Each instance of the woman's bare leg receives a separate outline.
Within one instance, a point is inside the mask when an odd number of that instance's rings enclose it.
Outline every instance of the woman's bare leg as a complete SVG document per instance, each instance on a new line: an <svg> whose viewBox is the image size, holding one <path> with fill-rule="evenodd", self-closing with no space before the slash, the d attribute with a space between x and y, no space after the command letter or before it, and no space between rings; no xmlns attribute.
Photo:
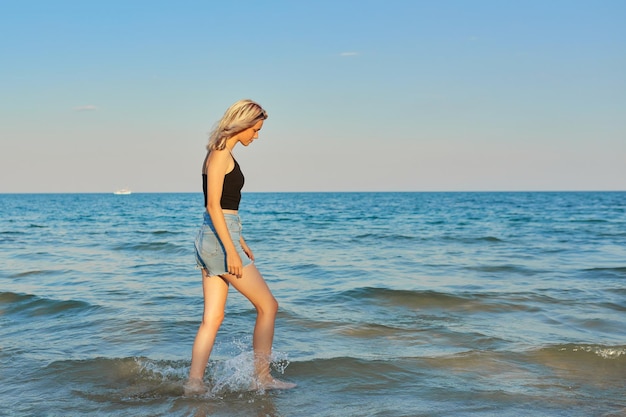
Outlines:
<svg viewBox="0 0 626 417"><path fill-rule="evenodd" d="M204 374L216 337L218 331L224 317L224 313L228 291L228 284L225 280L218 276L208 276L206 270L202 270L203 283L204 305L203 317L194 342L192 350L192 359L189 376L186 387L190 393L202 391Z"/></svg>
<svg viewBox="0 0 626 417"><path fill-rule="evenodd" d="M252 303L257 311L257 317L254 330L253 339L253 346L255 358L255 366L258 380L262 388L279 388L277 389L293 388L295 385L273 379L270 373L270 359L273 341L275 320L278 309L278 303L274 297L262 276L254 264L244 267L242 277L238 279L230 274L223 277L236 289Z"/></svg>

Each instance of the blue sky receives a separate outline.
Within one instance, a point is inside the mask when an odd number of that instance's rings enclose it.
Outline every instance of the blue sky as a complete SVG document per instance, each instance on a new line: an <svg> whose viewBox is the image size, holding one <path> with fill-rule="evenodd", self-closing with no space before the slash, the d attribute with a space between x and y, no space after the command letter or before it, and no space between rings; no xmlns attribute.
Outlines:
<svg viewBox="0 0 626 417"><path fill-rule="evenodd" d="M127 186L138 192L201 191L200 169L209 130L232 102L245 97L259 101L270 114L257 143L234 151L246 175L246 191L471 191L494 190L626 190L626 24L626 1L448 1L203 1L0 1L0 192L108 192Z"/></svg>

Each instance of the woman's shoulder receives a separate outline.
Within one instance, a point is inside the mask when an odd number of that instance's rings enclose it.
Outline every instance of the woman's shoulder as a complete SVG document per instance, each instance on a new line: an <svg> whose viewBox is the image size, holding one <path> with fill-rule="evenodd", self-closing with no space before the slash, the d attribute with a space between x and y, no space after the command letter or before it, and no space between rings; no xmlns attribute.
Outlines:
<svg viewBox="0 0 626 417"><path fill-rule="evenodd" d="M226 147L225 149L219 150L212 150L207 154L206 161L207 164L211 163L215 161L228 161L233 158L230 152Z"/></svg>
<svg viewBox="0 0 626 417"><path fill-rule="evenodd" d="M207 156L205 162L205 173L209 168L221 170L226 170L231 169L235 162L229 150L226 148L222 150L212 150Z"/></svg>

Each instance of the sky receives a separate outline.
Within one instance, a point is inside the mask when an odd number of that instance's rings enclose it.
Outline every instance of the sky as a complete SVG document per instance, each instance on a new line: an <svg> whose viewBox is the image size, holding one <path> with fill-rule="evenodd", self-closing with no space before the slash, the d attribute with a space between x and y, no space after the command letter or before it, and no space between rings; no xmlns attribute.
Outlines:
<svg viewBox="0 0 626 417"><path fill-rule="evenodd" d="M201 167L210 130L231 103L247 97L257 101L270 113L257 141L247 148L239 146L233 151L246 177L245 192L302 191L529 191L626 190L626 0L467 0L197 1L119 0L68 1L0 0L0 193L110 192L126 186L136 192L201 192Z"/></svg>

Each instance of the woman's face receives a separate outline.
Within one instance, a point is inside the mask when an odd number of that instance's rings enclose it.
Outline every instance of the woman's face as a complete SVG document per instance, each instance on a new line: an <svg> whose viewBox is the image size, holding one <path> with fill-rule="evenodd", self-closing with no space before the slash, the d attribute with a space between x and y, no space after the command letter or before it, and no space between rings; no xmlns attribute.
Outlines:
<svg viewBox="0 0 626 417"><path fill-rule="evenodd" d="M261 129L263 125L264 120L260 120L252 127L247 129L240 133L239 137L239 141L242 145L247 146L251 144L255 140L258 138L258 133Z"/></svg>

